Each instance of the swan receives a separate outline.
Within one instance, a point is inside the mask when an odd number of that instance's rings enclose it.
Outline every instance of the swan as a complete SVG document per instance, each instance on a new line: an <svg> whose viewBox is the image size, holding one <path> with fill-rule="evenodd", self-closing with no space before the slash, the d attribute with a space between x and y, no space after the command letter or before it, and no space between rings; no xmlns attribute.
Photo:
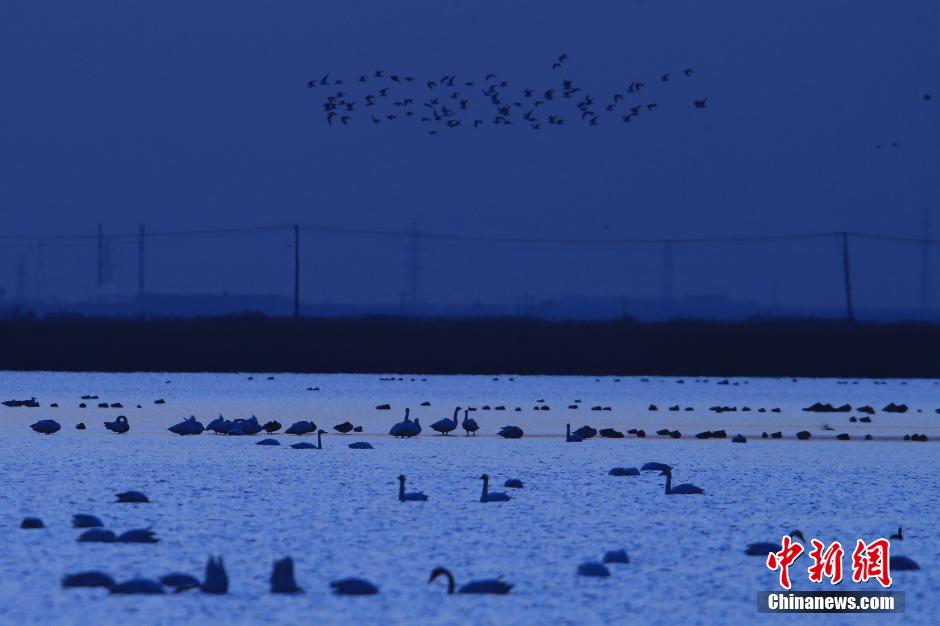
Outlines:
<svg viewBox="0 0 940 626"><path fill-rule="evenodd" d="M72 518L72 524L74 528L91 528L102 527L103 525L102 521L96 516L88 514L75 514Z"/></svg>
<svg viewBox="0 0 940 626"><path fill-rule="evenodd" d="M431 424L431 428L443 435L447 435L458 427L458 413L463 408L458 406L454 410L453 415L451 419L442 419Z"/></svg>
<svg viewBox="0 0 940 626"><path fill-rule="evenodd" d="M125 503L148 503L150 502L146 495L138 491L129 491L116 494L117 499L116 502Z"/></svg>
<svg viewBox="0 0 940 626"><path fill-rule="evenodd" d="M117 539L113 531L107 530L100 528L92 528L82 533L77 539L78 542L114 543Z"/></svg>
<svg viewBox="0 0 940 626"><path fill-rule="evenodd" d="M583 442L583 437L577 434L572 434L571 431L570 423L566 425L566 442Z"/></svg>
<svg viewBox="0 0 940 626"><path fill-rule="evenodd" d="M889 560L890 569L896 571L911 571L920 569L919 565L912 559L908 557L898 555L900 556L891 556Z"/></svg>
<svg viewBox="0 0 940 626"><path fill-rule="evenodd" d="M509 593L513 585L497 579L483 579L469 582L459 587L456 591L462 594L494 594L503 595ZM443 567L436 567L431 573L428 584L432 582L439 576L443 575L447 578L448 584L448 594L453 594L455 591L455 580L451 572L447 569Z"/></svg>
<svg viewBox="0 0 940 626"><path fill-rule="evenodd" d="M401 502L410 501L428 501L428 496L421 492L415 492L405 493L405 485L406 477L400 474L398 478L399 482L399 499Z"/></svg>
<svg viewBox="0 0 940 626"><path fill-rule="evenodd" d="M115 584L113 579L107 574L97 571L91 571L74 574L65 575L62 580L62 586L65 588L93 588L102 587L110 589Z"/></svg>
<svg viewBox="0 0 940 626"><path fill-rule="evenodd" d="M78 430L84 430L86 429L86 425L82 422L80 422L74 427Z"/></svg>
<svg viewBox="0 0 940 626"><path fill-rule="evenodd" d="M347 434L355 428L353 424L349 421L345 421L344 423L338 424L334 426L334 430L343 434Z"/></svg>
<svg viewBox="0 0 940 626"><path fill-rule="evenodd" d="M103 422L107 429L118 434L123 434L129 431L129 425L126 416L121 415L111 422Z"/></svg>
<svg viewBox="0 0 940 626"><path fill-rule="evenodd" d="M604 565L595 561L591 561L580 564L577 571L578 575L589 577L610 577L610 570Z"/></svg>
<svg viewBox="0 0 940 626"><path fill-rule="evenodd" d="M623 433L612 428L604 428L599 431L600 437L609 438L625 438Z"/></svg>
<svg viewBox="0 0 940 626"><path fill-rule="evenodd" d="M765 557L772 552L779 552L781 549L781 544L778 542L758 542L749 544L746 549L744 554L751 556L758 556ZM803 534L799 529L789 532L788 536L795 539L799 539L802 543L806 542Z"/></svg>
<svg viewBox="0 0 940 626"><path fill-rule="evenodd" d="M504 484L504 487L509 488L520 489L524 487L523 481L519 479L507 479Z"/></svg>
<svg viewBox="0 0 940 626"><path fill-rule="evenodd" d="M282 428L282 425L278 421L274 420L275 421L269 421L264 424L262 428L269 434L276 432Z"/></svg>
<svg viewBox="0 0 940 626"><path fill-rule="evenodd" d="M370 443L366 442L355 442L347 445L351 449L374 449Z"/></svg>
<svg viewBox="0 0 940 626"><path fill-rule="evenodd" d="M115 594L165 594L164 587L157 582L147 579L133 579L125 582L113 585L110 589L110 593Z"/></svg>
<svg viewBox="0 0 940 626"><path fill-rule="evenodd" d="M480 502L503 502L508 501L512 498L508 494L501 492L494 492L490 493L488 490L489 475L483 474L480 478L483 482L482 495L481 493Z"/></svg>
<svg viewBox="0 0 940 626"><path fill-rule="evenodd" d="M589 439L597 435L597 430L587 425L585 425L574 431L574 434L579 436L585 439Z"/></svg>
<svg viewBox="0 0 940 626"><path fill-rule="evenodd" d="M45 526L41 519L36 517L26 517L21 521L20 526L21 529L41 529L45 528Z"/></svg>
<svg viewBox="0 0 940 626"><path fill-rule="evenodd" d="M326 434L326 431L321 429L317 431L317 445L315 446L308 442L302 442L290 445L293 449L315 449L322 450L322 434Z"/></svg>
<svg viewBox="0 0 940 626"><path fill-rule="evenodd" d="M278 440L271 438L267 438L256 442L256 445L267 446L277 446L281 444ZM298 444L293 444L296 445Z"/></svg>
<svg viewBox="0 0 940 626"><path fill-rule="evenodd" d="M310 432L313 432L317 429L316 424L311 421L302 420L294 423L285 431L286 434L297 435L303 435Z"/></svg>
<svg viewBox="0 0 940 626"><path fill-rule="evenodd" d="M292 557L285 557L285 558L274 562L273 570L270 579L271 593L302 593L303 591L296 583L294 576L294 569Z"/></svg>
<svg viewBox="0 0 940 626"><path fill-rule="evenodd" d="M623 467L614 467L607 473L612 476L637 476L641 473L634 467L625 468Z"/></svg>
<svg viewBox="0 0 940 626"><path fill-rule="evenodd" d="M397 438L402 438L407 436L411 429L410 408L406 408L404 420L393 425L389 431L389 434Z"/></svg>
<svg viewBox="0 0 940 626"><path fill-rule="evenodd" d="M259 433L263 428L259 422L256 416L252 415L249 419L243 420L241 424L242 430L246 435L254 435Z"/></svg>
<svg viewBox="0 0 940 626"><path fill-rule="evenodd" d="M629 557L625 550L624 549L611 551L606 552L603 558L603 563L606 564L610 563L625 564L629 564Z"/></svg>
<svg viewBox="0 0 940 626"><path fill-rule="evenodd" d="M899 526L897 533L892 534L889 538L889 539L894 540L902 540L904 539L902 527Z"/></svg>
<svg viewBox="0 0 940 626"><path fill-rule="evenodd" d="M374 595L379 593L378 587L366 580L358 578L347 578L331 582L330 586L335 594L340 595Z"/></svg>
<svg viewBox="0 0 940 626"><path fill-rule="evenodd" d="M671 468L663 470L660 475L666 475L665 495L695 495L705 493L702 489L689 483L681 484L674 488L672 488L672 473Z"/></svg>
<svg viewBox="0 0 940 626"><path fill-rule="evenodd" d="M193 416L192 416L168 428L169 431L182 436L187 435L198 435L205 431L205 427Z"/></svg>
<svg viewBox="0 0 940 626"><path fill-rule="evenodd" d="M224 417L220 414L217 418L209 422L205 429L221 434L221 429L224 425L225 421Z"/></svg>
<svg viewBox="0 0 940 626"><path fill-rule="evenodd" d="M472 433L475 437L475 433L479 430L479 426L475 419L469 418L469 411L465 409L464 414L464 418L462 423L462 427L466 432L465 436L468 436Z"/></svg>
<svg viewBox="0 0 940 626"><path fill-rule="evenodd" d="M61 428L60 424L57 421L49 419L45 419L36 422L30 426L35 432L48 435L58 432Z"/></svg>
<svg viewBox="0 0 940 626"><path fill-rule="evenodd" d="M205 573L204 581L201 587L202 592L213 594L223 594L227 593L228 587L228 579L224 564L222 557L214 558L210 556L207 562Z"/></svg>
<svg viewBox="0 0 940 626"><path fill-rule="evenodd" d="M148 528L143 529L134 529L126 531L118 536L116 541L122 543L159 543L160 540L156 537L154 532Z"/></svg>
<svg viewBox="0 0 940 626"><path fill-rule="evenodd" d="M504 426L498 433L498 435L504 438L511 439L521 439L524 435L524 431L520 427L516 426Z"/></svg>
<svg viewBox="0 0 940 626"><path fill-rule="evenodd" d="M663 463L657 462L647 462L641 467L641 471L658 471L671 470L671 466Z"/></svg>
<svg viewBox="0 0 940 626"><path fill-rule="evenodd" d="M197 588L201 586L198 579L190 575L181 573L173 573L161 577L159 581L162 585L173 588L175 593L183 592L192 589Z"/></svg>

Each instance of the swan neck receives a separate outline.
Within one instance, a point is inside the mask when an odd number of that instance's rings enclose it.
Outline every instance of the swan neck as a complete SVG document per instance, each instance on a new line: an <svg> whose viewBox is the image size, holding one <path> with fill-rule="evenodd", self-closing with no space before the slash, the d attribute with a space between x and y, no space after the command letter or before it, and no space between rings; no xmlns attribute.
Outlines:
<svg viewBox="0 0 940 626"><path fill-rule="evenodd" d="M666 495L670 495L672 490L672 485L671 487L672 479L671 472L670 472L665 475L667 476L665 490Z"/></svg>
<svg viewBox="0 0 940 626"><path fill-rule="evenodd" d="M322 432L321 434L318 430L318 449L322 449Z"/></svg>
<svg viewBox="0 0 940 626"><path fill-rule="evenodd" d="M399 489L399 500L404 501L405 497L404 498L405 488L405 483L404 479L399 479L400 488Z"/></svg>

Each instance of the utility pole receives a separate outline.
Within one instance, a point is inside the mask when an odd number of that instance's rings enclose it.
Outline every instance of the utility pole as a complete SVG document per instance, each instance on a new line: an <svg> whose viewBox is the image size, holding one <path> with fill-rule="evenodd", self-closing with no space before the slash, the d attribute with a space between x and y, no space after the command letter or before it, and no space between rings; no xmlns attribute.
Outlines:
<svg viewBox="0 0 940 626"><path fill-rule="evenodd" d="M293 317L296 319L300 317L300 228L298 224L293 225L294 241L294 304Z"/></svg>
<svg viewBox="0 0 940 626"><path fill-rule="evenodd" d="M99 292L103 284L104 249L103 234L103 228L100 223L97 228L97 274L96 285Z"/></svg>
<svg viewBox="0 0 940 626"><path fill-rule="evenodd" d="M851 324L855 322L851 284L849 246L849 236L847 232L841 232L844 282L846 305L846 319Z"/></svg>
<svg viewBox="0 0 940 626"><path fill-rule="evenodd" d="M138 296L141 297L145 294L145 228L143 224L139 225L138 246Z"/></svg>
<svg viewBox="0 0 940 626"><path fill-rule="evenodd" d="M931 217L929 209L925 206L922 210L922 243L920 265L919 305L925 318L929 315L931 306L930 271L929 257L930 247Z"/></svg>

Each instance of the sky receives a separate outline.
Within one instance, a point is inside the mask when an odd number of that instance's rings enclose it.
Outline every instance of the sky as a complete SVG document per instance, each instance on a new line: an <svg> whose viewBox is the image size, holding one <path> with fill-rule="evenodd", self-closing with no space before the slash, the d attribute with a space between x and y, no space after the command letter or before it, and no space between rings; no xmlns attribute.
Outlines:
<svg viewBox="0 0 940 626"><path fill-rule="evenodd" d="M412 2L184 2L4 0L0 13L0 235L44 237L41 254L35 239L0 239L0 289L15 294L21 257L24 294L54 300L92 298L95 292L95 240L54 240L49 236L136 232L141 223L151 232L317 223L355 229L407 231L414 219L422 232L471 236L597 239L663 239L848 231L920 237L924 213L940 209L940 5L935 1L636 1L579 3L553 0ZM666 281L662 246L601 247L420 242L419 299L447 304L509 302L522 295L614 297L709 294L797 306L839 306L842 298L841 252L833 239L793 243L679 246L672 249L673 278ZM419 123L369 123L360 106L349 126L327 124L322 106L326 90L306 83L327 73L355 92L357 76L380 68L424 80L448 74L477 82L490 71L509 83L506 93L560 83L561 73L603 102L640 79L660 108L625 125L613 114L593 128L573 118L561 127L493 126L451 129L432 135ZM291 294L292 235L286 230L221 237L198 237L148 242L147 289L155 292ZM307 302L396 303L408 284L409 239L303 233L302 294ZM858 241L851 247L856 296L865 305L917 305L923 257L917 244ZM136 291L136 241L113 240L109 292ZM550 67L562 52L569 57L560 71ZM477 88L471 107L486 106ZM705 110L691 103L707 97Z"/></svg>

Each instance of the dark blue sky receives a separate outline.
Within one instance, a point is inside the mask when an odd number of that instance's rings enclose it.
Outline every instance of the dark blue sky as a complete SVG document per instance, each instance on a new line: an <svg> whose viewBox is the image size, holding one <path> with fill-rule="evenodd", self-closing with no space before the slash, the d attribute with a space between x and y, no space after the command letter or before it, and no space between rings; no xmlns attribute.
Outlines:
<svg viewBox="0 0 940 626"><path fill-rule="evenodd" d="M0 6L0 224L3 234L89 234L102 222L107 231L160 230L298 222L402 230L414 216L425 230L468 234L585 237L687 237L851 230L919 236L922 210L937 209L940 196L940 4L933 0L894 2L825 1L753 2L342 2L44 2L5 0ZM413 125L325 125L319 94L304 83L325 73L349 80L379 67L423 78L452 74L473 79L494 71L517 88L559 80L549 66L561 51L571 55L564 72L600 99L643 79L662 108L639 124L569 125L535 133L520 125L428 135ZM520 294L660 295L662 254L653 248L617 253L429 244L422 258L424 298L441 302L510 301ZM830 242L801 245L690 249L676 252L676 293L726 293L735 297L818 305L839 304L838 249ZM154 244L148 279L153 290L290 293L288 236L266 236ZM305 300L394 302L405 285L405 242L313 236L305 237ZM17 253L26 255L30 291L63 298L90 297L94 279L94 245L46 243L44 288L33 247L0 244L0 286L14 291ZM859 297L869 304L916 301L918 256L906 246L872 244L858 254ZM134 291L133 245L115 243L114 291ZM659 74L695 67L693 79L656 85ZM708 96L709 109L696 111L690 102ZM898 149L875 150L896 140Z"/></svg>

